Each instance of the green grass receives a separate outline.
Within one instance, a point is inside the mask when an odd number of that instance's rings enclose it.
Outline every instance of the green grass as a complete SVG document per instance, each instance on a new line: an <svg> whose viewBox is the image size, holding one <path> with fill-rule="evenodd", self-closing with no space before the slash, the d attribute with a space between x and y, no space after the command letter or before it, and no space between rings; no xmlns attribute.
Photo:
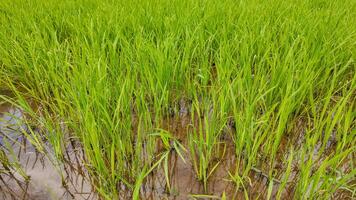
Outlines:
<svg viewBox="0 0 356 200"><path fill-rule="evenodd" d="M342 190L355 194L355 177L356 129L355 112L356 92L356 2L352 0L289 0L253 1L173 0L152 1L144 0L121 1L97 0L60 1L54 0L42 1L2 0L0 4L0 90L10 90L15 97L0 96L4 100L9 101L25 110L29 127L40 127L44 130L42 135L32 129L26 136L43 153L44 140L48 140L55 152L55 160L62 163L68 140L66 135L79 141L85 153L85 165L97 193L104 199L117 199L122 191L117 185L124 184L136 199L140 198L140 188L152 171L162 167L168 175L168 159L173 149L192 163L192 167L205 190L201 197L211 195L207 189L209 177L221 163L214 158L220 158L223 145L232 143L236 162L234 170L229 171L229 178L248 198L251 172L259 168L268 176L267 197L272 197L273 187L277 185L277 198L282 197L287 186L293 189L291 195L298 199L320 199L331 198ZM186 103L191 123L186 129L187 143L180 143L163 125L170 115L178 116L182 100ZM164 150L160 151L156 148L159 142L163 142ZM166 179L169 193L172 186L167 175ZM222 193L217 195L226 199L229 194Z"/></svg>

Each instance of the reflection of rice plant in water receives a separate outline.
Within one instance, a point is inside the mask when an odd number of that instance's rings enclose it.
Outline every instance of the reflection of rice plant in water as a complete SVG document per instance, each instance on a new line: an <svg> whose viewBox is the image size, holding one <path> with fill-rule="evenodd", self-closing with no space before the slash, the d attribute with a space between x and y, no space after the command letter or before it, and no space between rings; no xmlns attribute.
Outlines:
<svg viewBox="0 0 356 200"><path fill-rule="evenodd" d="M90 199L91 195L94 199L95 197L88 182L85 177L87 176L82 169L83 165L78 165L77 161L82 160L81 153L75 152L77 147L73 141L66 149L64 159L64 165L54 166L51 159L53 151L48 143L45 143L45 152L39 152L37 148L32 143L29 133L29 129L23 121L26 117L20 109L13 108L8 104L0 106L1 113L0 116L0 143L1 147L0 156L0 192L3 199L58 199L62 198L69 199L75 198L76 199ZM58 173L58 167L62 167L64 174Z"/></svg>
<svg viewBox="0 0 356 200"><path fill-rule="evenodd" d="M13 1L5 0L0 2L0 102L0 112L4 113L2 106L8 103L12 109L1 117L2 121L15 123L19 130L0 122L0 180L15 173L23 191L27 182L31 183L23 158L17 154L19 147L29 147L40 157L48 160L48 165L53 165L68 196L76 198L78 194L90 192L91 198L112 199L158 199L162 198L195 199L272 199L300 198L311 199L346 199L355 197L355 124L356 81L355 70L356 40L356 2L351 0L341 1L308 0L291 1L273 0L269 2L253 0L195 1L191 0L150 2L146 0L122 1L81 0L77 1ZM89 188L88 192L79 191L82 184ZM1 187L0 193L6 191Z"/></svg>

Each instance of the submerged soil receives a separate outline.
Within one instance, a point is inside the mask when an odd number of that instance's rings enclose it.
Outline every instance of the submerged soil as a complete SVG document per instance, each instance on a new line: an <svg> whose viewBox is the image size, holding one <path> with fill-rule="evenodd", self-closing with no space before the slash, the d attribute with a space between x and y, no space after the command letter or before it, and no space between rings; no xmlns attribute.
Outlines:
<svg viewBox="0 0 356 200"><path fill-rule="evenodd" d="M210 176L208 180L206 189L204 188L204 184L196 178L196 173L194 170L193 164L188 157L188 152L185 156L185 162L179 157L178 153L173 152L169 160L169 178L171 186L171 191L168 192L165 175L164 171L162 167L155 171L148 177L146 182L141 191L141 199L172 199L176 200L195 199L220 199L225 194L227 199L245 199L245 194L241 187L238 191L234 182L232 182L229 173L233 173L235 171L237 160L235 154L234 146L230 137L226 135L220 148L226 149L220 158L213 158L213 164L219 163L217 167ZM188 129L192 123L187 113L180 113L179 117L175 117L165 120L162 127L173 134L178 140L182 142L184 146L188 146ZM250 199L266 199L269 180L268 181L268 176L261 171L256 170L250 172L249 176L250 182L246 187L246 191ZM273 189L272 196L275 196L279 185L277 183ZM283 198L288 198L288 191L283 196ZM225 130L227 133L229 130Z"/></svg>
<svg viewBox="0 0 356 200"><path fill-rule="evenodd" d="M1 152L4 152L10 162L18 161L27 177L21 176L18 170L14 168L7 170L6 162L0 159L0 169L6 173L0 174L0 199L31 199L35 200L56 199L98 199L90 185L90 181L83 166L83 153L79 146L73 142L67 148L65 159L68 165L64 164L55 165L49 158L53 158L53 152L47 144L46 155L39 153L24 137L23 132L27 132L27 127L23 124L19 123L23 117L23 113L20 109L14 108L7 104L0 104L0 138ZM189 158L189 152L184 152L185 163L176 152L172 151L169 157L169 177L171 189L169 192L163 167L159 166L146 178L141 190L141 199L173 199L177 200L190 199L201 199L220 198L225 194L227 199L245 199L246 194L252 199L267 199L269 180L267 173L270 167L266 166L260 166L251 170L248 175L249 182L245 186L245 192L242 188L237 190L235 183L231 181L229 173L235 173L238 160L235 156L235 148L229 134L224 134L220 146L226 151L218 157L213 159L214 164L220 163L209 178L205 189L203 183L197 179L192 162ZM186 108L182 108L178 116L166 118L162 124L162 128L170 132L187 148L189 129L193 123ZM283 161L288 153L288 146L292 143L298 146L303 142L303 134L302 130L296 130L297 134L292 138L282 138L281 145L277 155L275 168L282 172L286 170ZM295 182L299 172L297 167L293 167L290 178L282 195L282 199L289 199L293 198ZM276 174L272 191L272 198L275 198L280 182L281 174ZM344 191L340 191L335 195L335 199L351 199L351 193ZM129 191L120 193L120 199L128 199L132 198ZM295 126L300 128L303 123L302 118ZM224 132L232 131L233 127L229 125ZM157 151L159 152L162 147L158 144ZM294 164L297 166L300 161L296 160ZM332 140L328 148L332 149ZM13 152L8 149L11 145ZM210 195L210 198L202 195Z"/></svg>
<svg viewBox="0 0 356 200"><path fill-rule="evenodd" d="M29 142L25 140L22 132L27 130L27 127L19 122L22 118L23 114L21 110L7 105L0 105L0 142L2 150L7 154L9 159L14 161L18 160L28 179L23 177L12 168L10 175L6 174L1 174L0 188L0 199L89 199L97 199L92 190L87 180L73 170L75 163L79 160L76 153L73 158L70 154L71 150L74 150L76 145L68 147L67 156L68 161L73 163L71 166L63 165L59 166L55 166L48 158L51 153L50 146L47 155L40 154ZM234 146L226 140L222 148L226 148L224 156L215 161L220 163L209 178L206 190L203 183L197 180L193 165L190 160L187 152L183 155L186 157L185 162L174 151L170 154L169 163L169 178L172 191L168 192L165 175L163 168L159 167L150 174L146 179L144 184L141 189L141 199L175 199L179 200L196 198L200 200L199 195L205 194L211 195L211 197L220 197L225 193L228 199L244 199L244 192L241 190L236 190L235 184L231 181L228 172L234 171L236 163L236 159L234 155ZM189 117L186 112L182 112L179 116L165 120L162 128L171 132L185 146L187 146L188 127L191 122ZM250 198L264 198L267 194L268 178L261 172L255 172L250 173L251 184L247 189ZM120 198L125 199L131 198L129 192L122 194ZM12 153L6 149L7 142L11 145L15 152Z"/></svg>

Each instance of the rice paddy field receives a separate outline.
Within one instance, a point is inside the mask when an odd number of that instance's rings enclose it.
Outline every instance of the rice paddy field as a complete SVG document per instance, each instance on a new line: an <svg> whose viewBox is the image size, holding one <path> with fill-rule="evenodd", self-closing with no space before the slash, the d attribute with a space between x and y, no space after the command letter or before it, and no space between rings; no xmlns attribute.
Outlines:
<svg viewBox="0 0 356 200"><path fill-rule="evenodd" d="M356 194L356 5L356 0L91 0L1 0L0 8L0 199L222 199L356 199Z"/></svg>

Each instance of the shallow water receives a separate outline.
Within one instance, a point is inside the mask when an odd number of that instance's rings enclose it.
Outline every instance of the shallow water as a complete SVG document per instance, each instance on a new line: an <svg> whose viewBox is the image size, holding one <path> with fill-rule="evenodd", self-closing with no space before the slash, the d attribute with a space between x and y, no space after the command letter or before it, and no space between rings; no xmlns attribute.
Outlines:
<svg viewBox="0 0 356 200"><path fill-rule="evenodd" d="M88 180L76 172L72 167L82 168L76 171L83 171L83 166L76 166L77 160L84 160L80 146L72 143L66 147L67 151L66 159L69 164L56 166L47 158L52 157L52 150L47 144L47 156L41 155L28 141L23 139L23 133L29 130L21 121L24 116L22 111L7 104L0 104L0 148L9 157L10 161L18 160L24 171L30 178L28 182L14 169L7 173L1 174L0 187L0 199L66 199L99 199L94 194ZM225 138L221 138L222 143L221 148L226 148L225 154L212 161L213 165L219 162L218 166L208 179L206 191L202 182L198 181L188 152L184 153L186 163L180 158L176 152L172 151L168 162L171 191L168 192L164 170L160 167L156 168L145 180L141 190L141 199L174 199L178 200L191 199L194 194L204 194L221 197L224 192L228 199L244 199L244 193L243 189L236 190L236 185L230 180L229 172L233 173L236 169L237 160L234 153L234 146L227 133ZM161 128L170 132L187 148L188 142L189 126L195 123L191 121L188 109L183 105L178 115L164 119ZM247 195L252 199L266 199L269 181L267 173L270 167L262 165L252 169L248 176L249 182L245 184ZM301 130L294 130L300 134L294 134L294 138L283 137L277 154L276 169L283 172L285 167L283 161L288 153L288 146L292 141L297 147L303 144L302 120L296 122ZM283 200L293 198L295 179L299 173L298 169L293 169L287 185L282 195ZM130 199L131 191L126 191L124 187L120 193L120 199ZM279 180L275 179L271 197L275 197L279 186ZM349 194L341 192L338 197L348 199ZM162 147L158 144L157 152L163 151ZM4 168L0 161L0 170ZM9 151L10 145L13 152ZM300 161L296 160L295 165ZM232 130L224 130L227 132Z"/></svg>
<svg viewBox="0 0 356 200"><path fill-rule="evenodd" d="M27 181L20 175L19 170L13 169L6 173L0 175L2 181L0 181L0 200L5 199L26 199L41 200L74 199L83 199L88 194L81 194L73 188L81 188L82 186L78 180L78 185L69 185L67 189L63 187L61 175L64 178L69 177L68 173L63 173L63 166L56 167L48 158L48 156L41 155L30 143L30 142L24 139L23 132L28 131L27 126L20 122L23 118L23 114L20 109L14 108L7 104L0 104L0 141L1 149L7 156L10 162L18 161L25 174L29 177L29 181ZM91 189L88 183L84 183L84 189L90 194ZM7 167L0 163L0 170ZM70 192L68 188L75 190ZM49 156L51 153L49 149ZM72 173L70 176L74 176Z"/></svg>
<svg viewBox="0 0 356 200"><path fill-rule="evenodd" d="M160 167L148 176L145 183L141 189L141 199L172 199L177 200L194 199L192 195L210 195L220 199L225 192L227 199L244 199L244 192L242 189L236 190L236 186L231 180L229 173L234 173L237 161L234 152L234 146L229 138L222 139L225 143L219 146L221 149L226 148L225 153L218 158L214 158L212 162L214 166L218 162L220 163L208 179L206 190L204 188L204 184L196 178L196 173L187 151L184 155L186 163L180 158L176 152L172 152L169 161L169 177L171 188L171 193L168 192L164 170ZM190 116L186 114L180 114L179 116L168 119L166 119L162 125L162 128L172 133L184 146L188 146L187 136L188 134L188 128L191 124ZM250 184L246 185L246 191L249 197L253 199L265 199L267 196L268 183L269 183L268 177L261 171L251 171L249 175ZM277 182L273 188L272 196L275 196L279 185ZM211 198L206 198L195 196L195 199L209 199ZM284 193L282 197L286 198L288 197L288 193Z"/></svg>

